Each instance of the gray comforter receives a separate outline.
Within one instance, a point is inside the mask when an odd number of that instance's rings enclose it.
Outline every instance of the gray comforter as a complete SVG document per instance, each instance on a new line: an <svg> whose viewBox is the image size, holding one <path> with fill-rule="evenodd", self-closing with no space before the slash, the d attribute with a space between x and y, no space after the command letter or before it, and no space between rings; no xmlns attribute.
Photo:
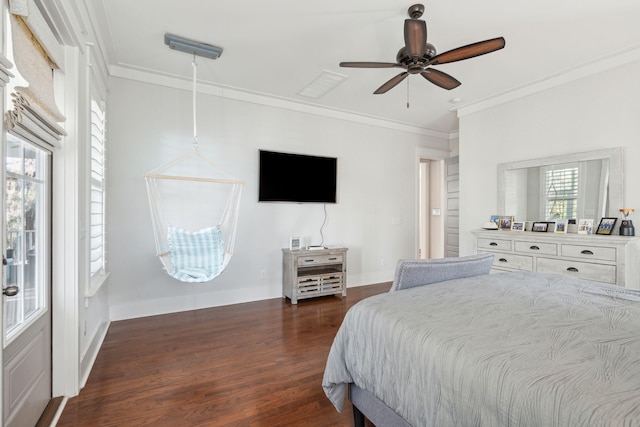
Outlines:
<svg viewBox="0 0 640 427"><path fill-rule="evenodd" d="M324 391L340 412L345 402L346 384L352 382L371 392L414 426L640 426L640 292L592 282L574 280L557 275L516 272L486 275L434 284L371 297L360 302L349 310L331 348L323 379Z"/></svg>

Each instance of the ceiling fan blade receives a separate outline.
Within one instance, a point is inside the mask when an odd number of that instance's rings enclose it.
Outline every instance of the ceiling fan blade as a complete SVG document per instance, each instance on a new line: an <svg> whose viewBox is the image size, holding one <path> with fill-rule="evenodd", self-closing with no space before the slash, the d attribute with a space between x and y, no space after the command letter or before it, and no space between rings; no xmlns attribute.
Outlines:
<svg viewBox="0 0 640 427"><path fill-rule="evenodd" d="M430 65L434 65L459 61L486 54L501 49L505 46L505 40L502 36L497 38L491 39L471 44L454 49L435 56L427 63Z"/></svg>
<svg viewBox="0 0 640 427"><path fill-rule="evenodd" d="M375 94L381 94L386 93L386 92L394 87L402 81L408 76L408 72L402 72L391 79L378 88L374 93Z"/></svg>
<svg viewBox="0 0 640 427"><path fill-rule="evenodd" d="M415 58L421 58L425 54L427 33L426 22L422 20L414 19L406 19L405 22L404 31L405 45L409 54Z"/></svg>
<svg viewBox="0 0 640 427"><path fill-rule="evenodd" d="M440 87L445 89L450 90L457 87L461 85L461 82L456 79L448 74L441 71L434 69L430 68L419 74L432 83Z"/></svg>
<svg viewBox="0 0 640 427"><path fill-rule="evenodd" d="M394 63L372 62L341 62L339 67L344 67L367 68L385 68L402 67L402 64Z"/></svg>

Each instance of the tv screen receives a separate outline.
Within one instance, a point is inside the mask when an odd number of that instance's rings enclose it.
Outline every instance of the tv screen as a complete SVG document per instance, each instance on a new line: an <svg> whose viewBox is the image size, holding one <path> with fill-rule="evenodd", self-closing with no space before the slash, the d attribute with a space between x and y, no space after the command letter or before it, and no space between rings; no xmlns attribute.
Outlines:
<svg viewBox="0 0 640 427"><path fill-rule="evenodd" d="M337 158L315 156L260 150L259 169L259 202L286 202L309 203L336 203L337 167Z"/></svg>

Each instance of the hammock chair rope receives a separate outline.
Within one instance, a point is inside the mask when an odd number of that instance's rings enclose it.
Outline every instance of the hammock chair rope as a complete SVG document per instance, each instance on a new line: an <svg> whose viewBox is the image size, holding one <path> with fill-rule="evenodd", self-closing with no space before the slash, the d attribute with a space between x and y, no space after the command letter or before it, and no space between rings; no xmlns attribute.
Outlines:
<svg viewBox="0 0 640 427"><path fill-rule="evenodd" d="M193 118L193 150L151 171L144 175L151 214L157 255L169 275L184 282L205 282L217 277L227 266L233 254L241 194L244 182L235 178L206 158L198 149L196 116L197 66L194 54L193 69L193 94L192 98ZM231 187L218 224L195 231L190 231L178 224L170 224L165 218L163 205L165 207L158 184L164 180L168 180L220 184ZM170 169L192 158L203 161L209 167L213 168L222 178L216 178L177 175L166 173Z"/></svg>

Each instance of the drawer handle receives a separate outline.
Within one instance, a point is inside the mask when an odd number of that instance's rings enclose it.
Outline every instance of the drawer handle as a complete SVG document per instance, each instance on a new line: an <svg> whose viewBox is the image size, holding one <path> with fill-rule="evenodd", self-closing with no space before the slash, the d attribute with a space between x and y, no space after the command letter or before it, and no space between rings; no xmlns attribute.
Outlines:
<svg viewBox="0 0 640 427"><path fill-rule="evenodd" d="M566 269L567 271L574 272L578 272L580 271L576 268L574 267L570 267Z"/></svg>
<svg viewBox="0 0 640 427"><path fill-rule="evenodd" d="M498 244L496 242L492 242L488 245L493 246L498 246Z"/></svg>
<svg viewBox="0 0 640 427"><path fill-rule="evenodd" d="M329 260L334 261L338 259L335 257L331 257L333 258L329 258Z"/></svg>
<svg viewBox="0 0 640 427"><path fill-rule="evenodd" d="M581 254L588 255L593 255L593 252L589 250L583 250L582 249Z"/></svg>
<svg viewBox="0 0 640 427"><path fill-rule="evenodd" d="M503 258L501 258L500 257L499 262L503 262L504 263L508 262L507 259Z"/></svg>
<svg viewBox="0 0 640 427"><path fill-rule="evenodd" d="M303 261L307 263L311 262L313 262L316 260L312 259L307 259Z"/></svg>
<svg viewBox="0 0 640 427"><path fill-rule="evenodd" d="M534 250L539 250L541 249L537 246L535 245L531 245L529 249Z"/></svg>

